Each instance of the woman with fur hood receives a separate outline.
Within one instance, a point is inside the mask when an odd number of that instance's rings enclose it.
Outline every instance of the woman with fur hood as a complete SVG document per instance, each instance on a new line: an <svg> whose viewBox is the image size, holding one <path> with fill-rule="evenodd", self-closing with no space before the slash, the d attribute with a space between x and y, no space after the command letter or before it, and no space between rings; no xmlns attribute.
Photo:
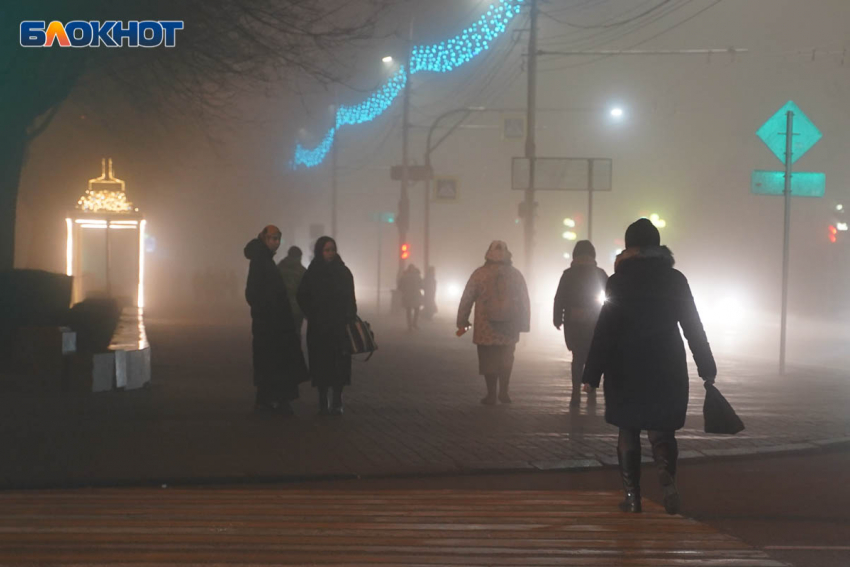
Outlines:
<svg viewBox="0 0 850 567"><path fill-rule="evenodd" d="M628 227L625 235L626 249L616 260L614 273L607 282L606 297L595 331L583 376L586 387L597 388L604 373L605 420L619 428L618 455L625 495L620 509L627 512L640 512L641 430L647 430L662 489L665 509L670 515L679 512L679 497L675 483L678 452L675 431L683 427L687 411L689 382L686 354L679 329L680 324L695 360L699 375L708 384L713 383L716 375L716 365L685 276L674 268L673 253L665 246L660 246L660 233L648 219L642 218Z"/></svg>
<svg viewBox="0 0 850 567"><path fill-rule="evenodd" d="M463 335L471 325L469 319L474 304L475 310L473 336L473 342L477 345L479 362L479 374L484 375L488 394L480 402L486 405L494 405L497 400L496 388L499 387L498 401L510 404L509 385L514 359L515 348L520 332L528 332L530 325L530 305L526 284L521 272L512 266L511 253L503 241L493 241L485 255L485 264L474 271L468 282L461 298L457 318L458 336Z"/></svg>

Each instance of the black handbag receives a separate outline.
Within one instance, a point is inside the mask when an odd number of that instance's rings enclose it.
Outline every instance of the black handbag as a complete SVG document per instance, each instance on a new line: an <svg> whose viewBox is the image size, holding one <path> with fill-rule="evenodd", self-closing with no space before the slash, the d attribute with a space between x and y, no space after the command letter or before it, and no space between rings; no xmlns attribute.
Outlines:
<svg viewBox="0 0 850 567"><path fill-rule="evenodd" d="M706 395L703 408L704 420L704 430L707 433L722 434L735 434L743 430L745 426L730 404L713 384L706 384Z"/></svg>
<svg viewBox="0 0 850 567"><path fill-rule="evenodd" d="M374 334L368 322L364 321L359 317L355 316L353 320L346 324L346 338L345 351L349 354L358 354L367 353L370 355L364 360L369 360L374 352L378 349Z"/></svg>

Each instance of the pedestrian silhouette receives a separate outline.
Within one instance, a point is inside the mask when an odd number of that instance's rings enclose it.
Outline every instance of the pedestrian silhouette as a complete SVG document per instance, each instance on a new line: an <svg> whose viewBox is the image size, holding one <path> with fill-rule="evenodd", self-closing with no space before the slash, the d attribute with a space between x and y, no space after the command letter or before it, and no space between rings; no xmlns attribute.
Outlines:
<svg viewBox="0 0 850 567"><path fill-rule="evenodd" d="M487 393L480 403L493 406L497 400L497 385L499 389L498 401L510 404L509 386L514 360L515 347L521 332L528 332L530 327L530 303L525 281L521 273L512 266L511 253L503 241L493 241L485 254L485 264L474 271L467 283L460 302L457 317L458 336L462 336L471 325L469 319L474 305L473 342L477 345L479 364L479 373L485 377Z"/></svg>
<svg viewBox="0 0 850 567"><path fill-rule="evenodd" d="M319 414L343 415L343 388L351 383L351 356L346 349L346 325L356 317L357 313L353 276L340 257L334 239L323 235L315 244L314 257L300 284L297 297L300 306L307 320L307 342L311 384L319 390ZM328 398L329 388L332 394L331 407Z"/></svg>
<svg viewBox="0 0 850 567"><path fill-rule="evenodd" d="M574 247L571 266L562 273L554 301L553 323L558 330L562 327L567 348L572 354L571 375L572 381L571 406L579 406L582 386L582 374L589 350L594 330L604 299L604 293L607 277L605 271L597 267L595 249L589 240L580 240ZM588 393L588 405L596 402L595 388Z"/></svg>
<svg viewBox="0 0 850 567"><path fill-rule="evenodd" d="M307 379L307 372L299 339L296 332L286 287L272 258L280 244L281 232L276 226L270 225L263 229L257 238L250 241L244 249L244 254L250 261L245 297L250 306L252 319L254 382L256 389L256 409L291 415L293 411L290 402L298 398L298 385Z"/></svg>
<svg viewBox="0 0 850 567"><path fill-rule="evenodd" d="M664 507L669 514L679 511L679 495L675 483L678 453L675 431L684 426L688 402L688 370L685 350L679 328L680 324L695 359L699 375L708 384L714 383L716 366L685 275L674 269L673 253L665 246L660 246L660 233L649 220L642 218L628 227L625 236L626 249L617 257L614 274L608 279L606 290L607 300L601 310L583 375L583 382L590 387L597 388L604 374L605 420L619 428L618 455L625 496L620 508L627 512L641 512L640 480L641 462L640 431L647 430L663 493Z"/></svg>

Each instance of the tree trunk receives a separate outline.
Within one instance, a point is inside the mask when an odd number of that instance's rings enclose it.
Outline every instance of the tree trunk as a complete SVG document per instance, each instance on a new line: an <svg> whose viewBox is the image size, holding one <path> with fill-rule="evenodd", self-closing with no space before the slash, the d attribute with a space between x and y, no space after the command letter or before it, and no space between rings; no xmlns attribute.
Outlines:
<svg viewBox="0 0 850 567"><path fill-rule="evenodd" d="M0 133L0 271L14 269L15 241L15 234L18 190L28 139L25 127L11 127Z"/></svg>

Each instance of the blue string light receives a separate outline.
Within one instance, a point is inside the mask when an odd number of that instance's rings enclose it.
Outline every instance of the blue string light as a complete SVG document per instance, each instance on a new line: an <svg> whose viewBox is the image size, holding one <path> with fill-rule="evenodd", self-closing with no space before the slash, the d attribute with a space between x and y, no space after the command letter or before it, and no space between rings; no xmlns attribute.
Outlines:
<svg viewBox="0 0 850 567"><path fill-rule="evenodd" d="M388 108L403 89L407 79L404 66L402 66L381 88L359 104L352 106L341 105L336 113L336 125L330 129L318 146L312 149L304 148L301 144L297 144L294 156L289 166L294 169L300 166L310 168L321 164L331 148L337 131L344 125L354 125L373 120L380 115Z"/></svg>
<svg viewBox="0 0 850 567"><path fill-rule="evenodd" d="M414 47L411 56L411 74L421 71L428 71L444 73L459 67L490 47L492 41L505 32L510 21L514 16L519 14L523 0L500 0L498 5L491 5L485 14L476 22L451 39L435 44Z"/></svg>
<svg viewBox="0 0 850 567"><path fill-rule="evenodd" d="M519 13L524 0L499 0L498 4L491 4L486 12L473 24L451 39L436 44L413 46L410 59L410 74L425 71L446 73L466 63L482 52L488 49L496 38L506 31L511 19ZM304 148L301 144L297 144L294 156L290 164L291 168L305 167L310 168L320 165L331 149L337 131L344 125L355 125L374 120L389 108L404 88L407 78L403 65L384 85L361 103L353 106L340 106L336 113L336 124L329 130L319 145L312 149Z"/></svg>

